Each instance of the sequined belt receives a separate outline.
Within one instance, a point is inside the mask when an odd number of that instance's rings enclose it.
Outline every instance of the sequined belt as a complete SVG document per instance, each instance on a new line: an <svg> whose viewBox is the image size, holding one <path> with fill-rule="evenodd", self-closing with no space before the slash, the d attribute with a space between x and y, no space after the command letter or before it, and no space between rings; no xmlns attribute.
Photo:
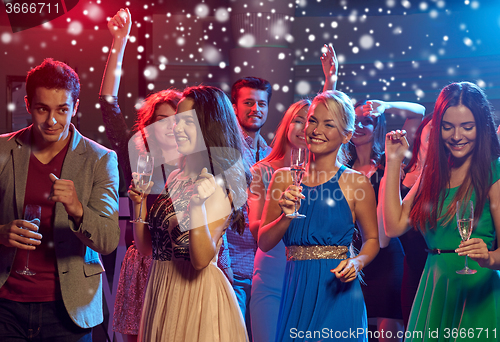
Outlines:
<svg viewBox="0 0 500 342"><path fill-rule="evenodd" d="M287 260L290 261L318 259L346 259L347 257L348 247L344 246L331 246L313 245L311 246L290 246L286 247Z"/></svg>

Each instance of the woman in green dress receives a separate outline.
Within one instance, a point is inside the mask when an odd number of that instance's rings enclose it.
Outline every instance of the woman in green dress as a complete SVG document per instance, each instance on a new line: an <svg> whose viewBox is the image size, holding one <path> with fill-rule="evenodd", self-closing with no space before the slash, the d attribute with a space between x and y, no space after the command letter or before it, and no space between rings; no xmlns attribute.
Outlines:
<svg viewBox="0 0 500 342"><path fill-rule="evenodd" d="M400 166L408 147L404 131L393 131L386 135L386 190L383 200L384 227L388 236L395 237L401 235L413 226L421 230L428 245L428 257L411 313L405 341L496 341L500 339L500 251L497 247L500 242L500 145L495 130L491 107L483 91L477 85L467 82L449 84L441 92L435 105L427 159L421 177L402 201L400 197ZM457 201L470 200L474 203L474 228L470 239L462 243L455 216ZM457 274L456 270L463 269L466 255L471 269L477 270L476 274Z"/></svg>

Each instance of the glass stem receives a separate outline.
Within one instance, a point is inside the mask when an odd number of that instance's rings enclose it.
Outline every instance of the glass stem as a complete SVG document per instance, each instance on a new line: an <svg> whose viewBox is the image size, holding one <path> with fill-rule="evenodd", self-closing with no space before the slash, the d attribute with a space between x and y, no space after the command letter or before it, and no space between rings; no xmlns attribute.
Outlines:
<svg viewBox="0 0 500 342"><path fill-rule="evenodd" d="M466 254L465 259L465 269L468 269L468 259Z"/></svg>
<svg viewBox="0 0 500 342"><path fill-rule="evenodd" d="M140 205L139 216L137 220L138 221L140 221L138 222L142 221L142 209L143 199L143 195L141 192L141 200Z"/></svg>
<svg viewBox="0 0 500 342"><path fill-rule="evenodd" d="M26 261L26 269L30 268L28 267L29 263L29 253L30 255L29 251L30 253L29 249L27 252Z"/></svg>
<svg viewBox="0 0 500 342"><path fill-rule="evenodd" d="M294 205L295 207L295 209L294 214L298 214L297 203L296 201ZM297 200L300 201L300 198Z"/></svg>

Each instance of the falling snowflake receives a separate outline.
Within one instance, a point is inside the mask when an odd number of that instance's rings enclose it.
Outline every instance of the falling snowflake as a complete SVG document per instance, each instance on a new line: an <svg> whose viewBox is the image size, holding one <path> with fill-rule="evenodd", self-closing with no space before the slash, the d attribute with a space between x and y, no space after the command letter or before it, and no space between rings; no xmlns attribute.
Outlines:
<svg viewBox="0 0 500 342"><path fill-rule="evenodd" d="M151 65L151 66L146 67L146 68L143 73L145 78L150 81L154 80L158 77L159 73L158 69L154 66Z"/></svg>
<svg viewBox="0 0 500 342"><path fill-rule="evenodd" d="M384 64L380 61L375 61L374 64L375 67L380 70L384 69Z"/></svg>
<svg viewBox="0 0 500 342"><path fill-rule="evenodd" d="M286 106L281 103L277 103L276 106L276 110L279 112L284 112L286 110Z"/></svg>
<svg viewBox="0 0 500 342"><path fill-rule="evenodd" d="M374 43L374 38L371 36L373 35L365 34L360 37L359 42L360 47L366 50L370 49L373 47Z"/></svg>
<svg viewBox="0 0 500 342"><path fill-rule="evenodd" d="M181 37L177 38L176 42L178 46L182 46L185 45L186 41L184 37Z"/></svg>
<svg viewBox="0 0 500 342"><path fill-rule="evenodd" d="M296 86L296 92L300 95L306 95L310 93L311 91L311 86L309 82L305 81L299 81Z"/></svg>
<svg viewBox="0 0 500 342"><path fill-rule="evenodd" d="M327 198L326 200L326 204L331 207L335 206L335 201L331 198Z"/></svg>
<svg viewBox="0 0 500 342"><path fill-rule="evenodd" d="M275 37L280 38L282 37L287 33L287 29L286 25L282 19L281 19L271 26L270 31L272 36L277 36Z"/></svg>
<svg viewBox="0 0 500 342"><path fill-rule="evenodd" d="M1 36L1 41L5 44L9 44L12 40L12 34L8 33L9 32L4 32Z"/></svg>
<svg viewBox="0 0 500 342"><path fill-rule="evenodd" d="M212 64L216 64L220 62L222 58L222 56L220 52L212 45L207 44L206 46L205 44L202 53L203 58L208 62Z"/></svg>
<svg viewBox="0 0 500 342"><path fill-rule="evenodd" d="M255 45L255 37L251 34L247 33L249 34L245 34L239 38L238 43L241 47L249 48Z"/></svg>
<svg viewBox="0 0 500 342"><path fill-rule="evenodd" d="M416 89L415 93L419 98L423 98L425 95L426 94L422 91L424 90L418 89Z"/></svg>
<svg viewBox="0 0 500 342"><path fill-rule="evenodd" d="M208 16L210 11L208 6L206 4L202 3L203 4L198 4L195 8L195 14L201 18L204 18Z"/></svg>
<svg viewBox="0 0 500 342"><path fill-rule="evenodd" d="M93 4L89 3L85 8L86 13L87 11L87 15L92 21L100 23L104 21L105 20L104 16L105 18L104 12L100 6Z"/></svg>
<svg viewBox="0 0 500 342"><path fill-rule="evenodd" d="M68 27L67 33L73 35L77 35L81 34L83 30L83 26L81 22L77 21L72 21Z"/></svg>
<svg viewBox="0 0 500 342"><path fill-rule="evenodd" d="M222 23L225 22L229 20L229 13L227 9L222 7L218 9L217 9L215 13L215 18L218 22Z"/></svg>
<svg viewBox="0 0 500 342"><path fill-rule="evenodd" d="M463 42L466 46L470 46L469 47L473 45L473 41L469 38L468 37L464 37Z"/></svg>

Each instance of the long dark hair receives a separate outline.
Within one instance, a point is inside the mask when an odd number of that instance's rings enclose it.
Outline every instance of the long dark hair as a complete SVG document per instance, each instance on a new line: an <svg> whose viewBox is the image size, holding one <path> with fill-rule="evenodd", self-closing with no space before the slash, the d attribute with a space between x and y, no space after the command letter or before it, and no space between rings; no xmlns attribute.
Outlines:
<svg viewBox="0 0 500 342"><path fill-rule="evenodd" d="M231 220L237 224L233 226L238 233L242 234L244 229L244 218L242 209L246 202L246 190L251 181L251 175L248 164L242 158L243 141L232 105L228 97L221 89L210 86L195 86L184 89L183 98L191 98L194 102L193 108L196 113L206 148L207 147L210 164L209 168L212 174L222 176L226 187L231 192L233 209Z"/></svg>
<svg viewBox="0 0 500 342"><path fill-rule="evenodd" d="M373 117L374 128L373 135L372 152L371 150L370 158L374 161L376 165L380 164L385 148L386 123L385 114L382 114L377 117ZM347 147L349 161L353 163L357 160L357 155L355 146L351 140ZM360 100L354 105L354 109L358 108L357 107L365 105L369 100Z"/></svg>
<svg viewBox="0 0 500 342"><path fill-rule="evenodd" d="M473 189L475 196L475 202L474 216L479 218L486 202L492 179L492 162L500 156L500 143L496 135L491 106L486 97L485 93L475 84L468 82L461 82L448 85L441 92L436 102L432 119L433 123L430 134L429 149L422 175L421 181L410 212L411 224L425 231L427 222L431 229L436 228L438 219L442 218L449 222L456 211L454 203L458 200L470 197ZM475 119L476 131L475 145L472 153L470 166L465 179L460 186L448 208L443 209L444 199L449 191L449 184L453 162L450 153L445 147L441 134L443 116L449 107L454 107L462 104L471 111Z"/></svg>

